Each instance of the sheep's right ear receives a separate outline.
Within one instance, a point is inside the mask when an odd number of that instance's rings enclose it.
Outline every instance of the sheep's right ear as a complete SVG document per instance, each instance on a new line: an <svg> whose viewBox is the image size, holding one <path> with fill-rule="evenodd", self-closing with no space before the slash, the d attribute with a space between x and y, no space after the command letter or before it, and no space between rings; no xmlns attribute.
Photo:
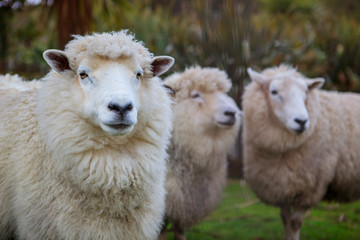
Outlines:
<svg viewBox="0 0 360 240"><path fill-rule="evenodd" d="M261 74L255 71L250 68L248 68L247 71L252 81L254 81L262 85L266 83L267 83L266 78Z"/></svg>
<svg viewBox="0 0 360 240"><path fill-rule="evenodd" d="M325 79L323 78L314 78L312 79L306 79L306 80L308 87L309 90L314 89L320 89L323 85L325 83Z"/></svg>
<svg viewBox="0 0 360 240"><path fill-rule="evenodd" d="M61 74L65 72L66 71L71 70L69 63L68 57L66 55L63 51L52 49L48 49L50 50L46 50L43 54L43 57L50 67L58 73Z"/></svg>
<svg viewBox="0 0 360 240"><path fill-rule="evenodd" d="M157 56L159 57L154 57L151 63L153 76L154 77L158 76L168 71L173 65L175 61L174 58L173 58L169 56Z"/></svg>
<svg viewBox="0 0 360 240"><path fill-rule="evenodd" d="M168 96L175 97L176 92L169 86L165 84L163 84L163 86L168 94L170 95Z"/></svg>

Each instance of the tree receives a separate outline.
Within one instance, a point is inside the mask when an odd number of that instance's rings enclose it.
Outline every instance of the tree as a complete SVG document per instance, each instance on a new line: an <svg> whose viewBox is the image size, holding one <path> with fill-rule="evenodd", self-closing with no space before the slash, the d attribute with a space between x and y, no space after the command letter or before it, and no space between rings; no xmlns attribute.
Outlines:
<svg viewBox="0 0 360 240"><path fill-rule="evenodd" d="M55 6L57 14L57 20L58 42L58 48L63 49L66 44L72 39L72 34L79 34L84 35L90 31L90 25L92 21L92 7L91 0L55 0Z"/></svg>

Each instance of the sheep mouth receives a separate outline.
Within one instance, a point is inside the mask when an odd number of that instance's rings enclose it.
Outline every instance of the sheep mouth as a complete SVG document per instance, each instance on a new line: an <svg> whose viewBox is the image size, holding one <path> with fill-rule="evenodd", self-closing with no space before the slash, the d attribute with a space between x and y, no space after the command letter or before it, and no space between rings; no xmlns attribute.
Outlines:
<svg viewBox="0 0 360 240"><path fill-rule="evenodd" d="M295 133L300 135L301 134L307 129L304 128L298 128L300 129L295 129L293 130Z"/></svg>
<svg viewBox="0 0 360 240"><path fill-rule="evenodd" d="M132 126L131 124L105 124L107 127L118 130L122 130L128 128Z"/></svg>
<svg viewBox="0 0 360 240"><path fill-rule="evenodd" d="M298 128L292 128L291 131L293 131L295 134L300 135L306 131L308 129L305 127L300 127Z"/></svg>
<svg viewBox="0 0 360 240"><path fill-rule="evenodd" d="M235 123L236 119L235 121L235 117L234 119L231 119L227 121L216 121L216 125L217 125L222 128L228 128L232 127Z"/></svg>

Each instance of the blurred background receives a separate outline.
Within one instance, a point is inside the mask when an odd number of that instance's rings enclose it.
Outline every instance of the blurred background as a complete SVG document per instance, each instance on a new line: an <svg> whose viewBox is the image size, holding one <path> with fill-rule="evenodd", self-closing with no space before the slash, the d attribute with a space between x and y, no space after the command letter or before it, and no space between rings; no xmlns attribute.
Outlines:
<svg viewBox="0 0 360 240"><path fill-rule="evenodd" d="M169 74L195 64L216 67L226 71L234 83L230 94L240 106L243 89L249 80L246 72L247 66L259 70L286 62L297 67L301 72L309 77L323 77L327 80L324 88L333 90L360 92L360 1L356 0L166 0L0 0L0 73L16 73L28 79L39 78L48 72L49 68L42 57L42 52L50 48L63 49L73 34L81 34L128 29L156 55L170 55L176 59L176 63ZM281 239L282 229L277 210L261 209L257 200L248 189L230 181L220 211L215 213L205 226L201 225L194 229L191 236L202 235L199 239ZM345 217L345 210L334 213L334 222L352 219L350 223L345 226L353 236L342 232L323 234L316 238L309 237L321 233L321 228L316 224L320 217L316 215L313 222L306 223L314 227L314 231L302 239L360 239L359 221L360 205L356 205ZM229 220L233 224L238 221L248 223L250 216L254 217L254 234L250 230L249 237L239 238L236 230L239 225L233 226L226 237L217 237L222 231L201 235L208 228L213 229L212 224L218 225ZM229 177L242 178L240 140L230 159ZM267 224L263 234L257 227L262 216L256 216L255 211L272 211L272 213L275 226ZM235 215L240 207L243 212L254 204L258 206L245 215ZM320 205L320 207L339 210L338 205ZM264 216L264 222L273 223L270 218ZM242 229L252 229L250 225L238 227ZM326 215L323 219L332 218ZM324 225L324 231L329 229Z"/></svg>

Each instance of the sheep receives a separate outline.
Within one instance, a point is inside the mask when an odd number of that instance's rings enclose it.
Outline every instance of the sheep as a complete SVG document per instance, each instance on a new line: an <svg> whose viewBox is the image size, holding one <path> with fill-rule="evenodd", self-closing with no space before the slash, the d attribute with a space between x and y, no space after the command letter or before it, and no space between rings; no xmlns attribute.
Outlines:
<svg viewBox="0 0 360 240"><path fill-rule="evenodd" d="M248 68L248 73L252 81L246 88L243 97L243 135L244 169L245 178L253 191L263 202L280 208L286 240L298 240L300 236L300 230L305 212L322 200L332 200L343 202L357 200L360 196L360 188L357 183L360 179L360 127L358 123L360 116L360 95L351 93L342 93L319 90L324 82L323 78L308 79L291 66L282 65L267 69L260 73Z"/></svg>
<svg viewBox="0 0 360 240"><path fill-rule="evenodd" d="M18 75L17 74L13 75L8 74L4 75L0 75L0 91L11 91L9 92L16 91L25 91L32 88L40 88L41 85L41 81L34 80L30 81L27 81L22 78Z"/></svg>
<svg viewBox="0 0 360 240"><path fill-rule="evenodd" d="M21 239L103 239L156 239L160 231L165 210L166 151L171 132L171 100L158 77L173 65L174 59L167 56L155 57L125 29L119 32L103 33L96 33L84 36L76 36L67 45L64 51L56 50L46 50L43 56L52 69L43 79L40 87L18 92L7 96L0 95L0 239L10 239L14 237Z"/></svg>
<svg viewBox="0 0 360 240"><path fill-rule="evenodd" d="M212 211L217 205L221 197L223 189L226 183L227 161L227 155L234 146L241 122L241 113L233 99L226 94L232 85L225 72L215 68L202 68L197 66L187 69L182 73L176 73L166 78L164 84L172 88L175 93L173 111L173 129L171 142L168 150L169 156L168 172L166 183L167 194L166 207L166 220L174 224L175 239L186 239L185 231ZM166 235L166 230L164 229L162 236Z"/></svg>

